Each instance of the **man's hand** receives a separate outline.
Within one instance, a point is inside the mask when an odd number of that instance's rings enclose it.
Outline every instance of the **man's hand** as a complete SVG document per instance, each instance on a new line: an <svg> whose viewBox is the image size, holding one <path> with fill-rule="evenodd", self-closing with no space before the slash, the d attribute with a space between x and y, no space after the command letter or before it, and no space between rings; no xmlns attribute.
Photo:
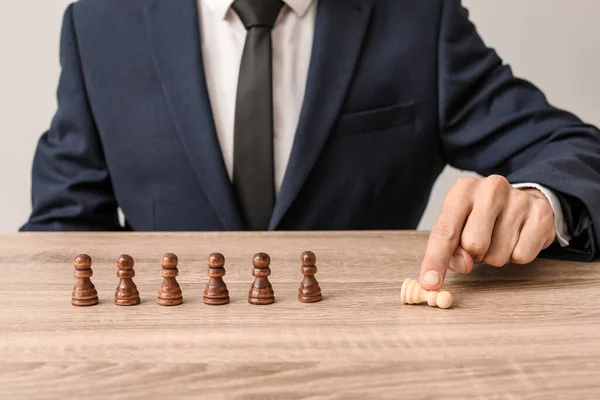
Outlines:
<svg viewBox="0 0 600 400"><path fill-rule="evenodd" d="M483 262L495 266L500 267L508 263L525 264L532 262L542 250L549 246L555 240L556 234L553 210L545 196L536 189L514 189L503 176L493 175L486 178L459 178L445 197L441 213L431 232L421 268L420 283L426 290L438 290L442 285L448 268L458 273L466 274L471 272L474 264Z"/></svg>

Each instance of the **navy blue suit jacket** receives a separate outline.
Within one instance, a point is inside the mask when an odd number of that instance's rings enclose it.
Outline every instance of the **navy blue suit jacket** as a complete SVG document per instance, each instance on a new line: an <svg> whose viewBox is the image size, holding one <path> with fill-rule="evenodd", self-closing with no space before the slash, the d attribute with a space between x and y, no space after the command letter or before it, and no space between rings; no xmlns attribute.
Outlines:
<svg viewBox="0 0 600 400"><path fill-rule="evenodd" d="M315 37L304 102L290 160L270 224L270 230L414 229L418 224L436 178L446 164L485 175L502 174L512 182L536 182L555 190L563 199L578 252L590 255L598 242L593 237L593 224L600 225L600 132L568 112L551 107L536 86L515 77L496 53L485 46L458 0L320 0L318 7ZM33 166L33 212L23 230L242 230L246 227L226 172L217 139L203 69L196 0L83 0L71 5L65 13L61 43L62 73L58 90L58 110L49 130L40 139ZM128 221L125 227L119 225L116 208L121 207Z"/></svg>

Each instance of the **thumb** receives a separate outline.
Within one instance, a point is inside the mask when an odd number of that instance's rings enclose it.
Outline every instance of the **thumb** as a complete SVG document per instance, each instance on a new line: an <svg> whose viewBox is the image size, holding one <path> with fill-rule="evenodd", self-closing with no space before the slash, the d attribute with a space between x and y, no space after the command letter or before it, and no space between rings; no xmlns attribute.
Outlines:
<svg viewBox="0 0 600 400"><path fill-rule="evenodd" d="M474 261L472 256L465 250L459 245L450 259L449 265L449 269L457 273L462 274L469 274L472 270L474 265Z"/></svg>

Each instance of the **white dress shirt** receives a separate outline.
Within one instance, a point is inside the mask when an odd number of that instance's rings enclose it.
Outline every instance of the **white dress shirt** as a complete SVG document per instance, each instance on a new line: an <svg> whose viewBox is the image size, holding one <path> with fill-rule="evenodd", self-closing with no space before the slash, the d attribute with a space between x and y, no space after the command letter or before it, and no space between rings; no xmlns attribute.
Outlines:
<svg viewBox="0 0 600 400"><path fill-rule="evenodd" d="M291 152L303 102L312 48L316 15L316 0L286 0L272 31L273 85L274 167L276 193L279 192ZM203 58L208 90L218 138L227 171L231 180L233 171L235 105L239 71L247 32L240 19L230 6L235 0L199 0L199 7Z"/></svg>
<svg viewBox="0 0 600 400"><path fill-rule="evenodd" d="M284 5L272 30L273 84L274 168L276 193L279 192L291 152L303 102L313 42L317 7L317 0L284 0ZM227 171L231 180L233 171L235 105L239 71L247 32L240 19L231 7L234 0L198 0L203 60L208 91L218 139ZM517 187L534 187L540 190L548 199L554 211L558 242L565 247L570 241L559 200L554 193L541 185L533 183L513 185Z"/></svg>

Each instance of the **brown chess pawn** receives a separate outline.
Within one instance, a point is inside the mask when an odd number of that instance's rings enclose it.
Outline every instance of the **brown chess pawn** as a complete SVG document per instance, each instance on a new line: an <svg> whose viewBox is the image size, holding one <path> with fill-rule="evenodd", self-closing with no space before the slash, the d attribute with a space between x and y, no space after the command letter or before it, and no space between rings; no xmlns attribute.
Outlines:
<svg viewBox="0 0 600 400"><path fill-rule="evenodd" d="M171 253L163 254L161 261L162 270L161 274L163 280L158 293L157 304L164 306L173 306L183 304L183 298L179 283L175 280L178 275L178 259L176 255Z"/></svg>
<svg viewBox="0 0 600 400"><path fill-rule="evenodd" d="M305 303L317 302L322 300L321 290L319 284L314 275L317 273L316 261L316 257L314 253L310 251L305 251L301 256L302 267L301 268L301 272L304 276L298 291L298 300Z"/></svg>
<svg viewBox="0 0 600 400"><path fill-rule="evenodd" d="M211 305L222 305L230 302L229 292L223 278L226 273L225 268L224 270L225 259L223 255L219 253L212 253L208 259L208 270L207 274L209 277L209 281L208 281L204 291L204 295L203 299L204 303Z"/></svg>
<svg viewBox="0 0 600 400"><path fill-rule="evenodd" d="M255 279L249 291L248 301L250 304L261 305L273 304L275 300L274 292L268 278L271 273L270 267L270 258L268 254L264 253L257 253L253 259L253 266L254 266L252 274L255 278Z"/></svg>
<svg viewBox="0 0 600 400"><path fill-rule="evenodd" d="M93 274L91 267L92 261L89 255L85 254L80 254L74 259L73 264L75 269L74 272L74 277L77 279L72 294L72 305L77 306L90 306L98 304L99 301L95 287L90 278Z"/></svg>
<svg viewBox="0 0 600 400"><path fill-rule="evenodd" d="M132 257L128 255L121 255L117 261L117 266L118 270L117 275L120 279L119 285L117 286L115 294L115 304L122 306L128 306L140 304L140 297L136 286L132 279L135 275L135 271L133 269L134 265L134 261Z"/></svg>

